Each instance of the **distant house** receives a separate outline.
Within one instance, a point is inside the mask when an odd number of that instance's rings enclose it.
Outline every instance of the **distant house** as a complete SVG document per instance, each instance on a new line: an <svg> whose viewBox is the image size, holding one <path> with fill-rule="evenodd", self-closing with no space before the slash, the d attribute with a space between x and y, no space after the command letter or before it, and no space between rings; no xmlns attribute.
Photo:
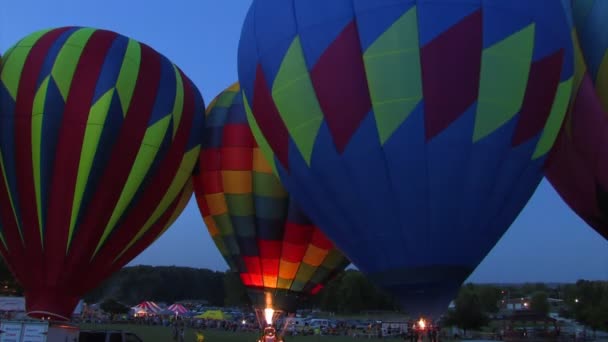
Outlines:
<svg viewBox="0 0 608 342"><path fill-rule="evenodd" d="M499 308L503 310L512 311L514 311L529 310L530 304L530 298L528 297L522 297L518 298L514 298L504 299L499 302Z"/></svg>

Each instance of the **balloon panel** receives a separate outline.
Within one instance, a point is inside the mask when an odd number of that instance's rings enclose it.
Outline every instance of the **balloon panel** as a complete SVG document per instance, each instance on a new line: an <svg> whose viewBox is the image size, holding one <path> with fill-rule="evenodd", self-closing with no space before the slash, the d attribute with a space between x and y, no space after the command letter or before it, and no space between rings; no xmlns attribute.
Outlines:
<svg viewBox="0 0 608 342"><path fill-rule="evenodd" d="M82 296L145 249L175 220L191 196L192 188L188 181L199 154L204 115L204 102L194 84L169 60L146 45L111 31L77 27L63 27L34 33L21 40L6 54L0 74L0 199L1 251L19 282L24 286L29 312L46 311L60 318L67 316Z"/></svg>
<svg viewBox="0 0 608 342"><path fill-rule="evenodd" d="M255 142L247 121L239 88L237 83L219 95L207 109L206 130L199 165L199 174L194 177L196 196L208 230L218 248L233 272L238 272L245 286L249 288L254 302L264 302L264 292L272 293L274 305L286 306L291 294L316 294L332 275L346 267L348 261L303 213L286 192Z"/></svg>
<svg viewBox="0 0 608 342"><path fill-rule="evenodd" d="M336 1L305 0L300 1L254 0L244 25L239 48L239 76L245 96L245 105L254 136L287 188L316 223L358 267L402 299L406 311L443 312L461 284L497 242L528 201L542 177L542 166L562 123L571 90L572 76L572 43L562 3L497 1L485 2L340 0Z"/></svg>

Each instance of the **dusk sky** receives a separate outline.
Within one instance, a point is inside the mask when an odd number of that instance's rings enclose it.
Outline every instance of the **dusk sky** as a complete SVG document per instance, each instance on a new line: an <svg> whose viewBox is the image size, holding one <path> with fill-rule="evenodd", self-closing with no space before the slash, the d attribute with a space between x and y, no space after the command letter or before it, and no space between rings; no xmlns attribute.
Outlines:
<svg viewBox="0 0 608 342"><path fill-rule="evenodd" d="M0 7L0 54L24 36L40 29L63 26L88 26L113 30L148 44L172 60L197 84L207 104L222 90L237 80L237 49L241 26L251 0L189 0L177 1L145 0L107 0L94 2L78 0L21 0L17 1L3 1ZM468 280L478 282L522 282L527 281L572 282L578 279L608 280L608 242L590 228L565 205L547 181L543 181L525 209L500 241ZM190 266L226 270L227 266L208 235L194 198L169 231L130 264Z"/></svg>

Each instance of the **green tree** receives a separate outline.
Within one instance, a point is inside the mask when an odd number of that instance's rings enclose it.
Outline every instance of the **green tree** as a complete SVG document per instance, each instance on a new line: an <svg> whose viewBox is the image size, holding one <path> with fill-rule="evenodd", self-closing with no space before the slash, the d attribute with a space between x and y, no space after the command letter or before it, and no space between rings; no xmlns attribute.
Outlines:
<svg viewBox="0 0 608 342"><path fill-rule="evenodd" d="M229 271L225 273L223 281L225 295L224 304L226 306L243 306L250 305L250 300L247 294L246 289L242 282L238 273Z"/></svg>
<svg viewBox="0 0 608 342"><path fill-rule="evenodd" d="M489 313L496 313L499 309L498 304L501 299L503 295L500 289L495 286L491 285L482 285L480 286L476 286L475 289L479 297L484 312Z"/></svg>
<svg viewBox="0 0 608 342"><path fill-rule="evenodd" d="M542 316L547 316L549 313L550 308L547 296L548 295L544 292L537 292L532 295L530 303L530 309L535 312L544 315Z"/></svg>
<svg viewBox="0 0 608 342"><path fill-rule="evenodd" d="M462 287L455 301L455 309L448 312L447 321L445 322L449 325L454 325L463 330L465 335L468 330L476 330L488 324L490 319L484 314L481 302L473 287L469 286L464 287Z"/></svg>
<svg viewBox="0 0 608 342"><path fill-rule="evenodd" d="M129 312L130 308L127 306L113 299L106 299L106 300L102 302L100 306L102 310L108 313L110 313L114 315L117 314L125 314Z"/></svg>

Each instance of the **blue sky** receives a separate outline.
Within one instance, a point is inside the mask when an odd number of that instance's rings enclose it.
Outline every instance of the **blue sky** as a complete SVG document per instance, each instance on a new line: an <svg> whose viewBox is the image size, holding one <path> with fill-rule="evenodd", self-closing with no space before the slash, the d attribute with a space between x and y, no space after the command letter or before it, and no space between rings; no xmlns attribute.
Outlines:
<svg viewBox="0 0 608 342"><path fill-rule="evenodd" d="M241 25L251 0L193 0L171 1L149 0L115 0L93 1L71 0L20 0L3 2L0 6L0 54L26 34L43 28L72 25L97 27L113 30L150 45L179 65L199 87L207 103L223 89L237 80L236 56ZM534 281L569 282L582 278L608 280L608 243L571 212L547 182L543 181L527 206L501 240L468 280L479 282L511 282ZM174 265L200 267L222 270L228 268L207 233L195 202L192 199L185 211L168 232L130 264Z"/></svg>

